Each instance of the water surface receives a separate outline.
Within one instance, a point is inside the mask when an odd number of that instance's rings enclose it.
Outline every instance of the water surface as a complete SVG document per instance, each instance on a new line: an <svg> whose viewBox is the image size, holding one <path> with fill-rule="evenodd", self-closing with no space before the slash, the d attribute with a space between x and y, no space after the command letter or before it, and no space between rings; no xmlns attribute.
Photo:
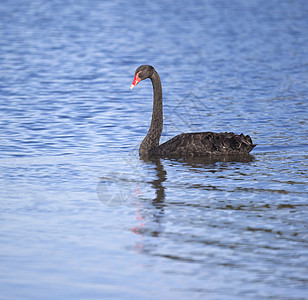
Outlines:
<svg viewBox="0 0 308 300"><path fill-rule="evenodd" d="M308 86L307 82L308 12L306 1L192 1L189 5L176 1L135 2L117 1L35 1L3 1L0 6L0 159L1 192L0 279L1 299L303 299L307 299L308 286L307 136ZM152 112L152 89L149 81L142 82L133 91L129 90L136 68L142 64L152 64L161 76L164 94L164 127L161 143L182 132L199 131L231 131L249 134L257 145L249 159L209 161L168 160L142 161L138 155L138 146L147 132Z"/></svg>

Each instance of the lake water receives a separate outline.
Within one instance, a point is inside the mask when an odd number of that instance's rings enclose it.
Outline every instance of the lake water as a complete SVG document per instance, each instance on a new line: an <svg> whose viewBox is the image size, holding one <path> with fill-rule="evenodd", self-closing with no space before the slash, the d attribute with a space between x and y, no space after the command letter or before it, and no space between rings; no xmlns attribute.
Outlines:
<svg viewBox="0 0 308 300"><path fill-rule="evenodd" d="M308 143L307 139L308 83L308 6L306 0L288 1L269 0L203 1L23 1L11 0L0 3L0 186L1 190L0 279L1 299L273 299L308 299L308 202L307 171ZM142 64L152 64L161 76L164 94L164 127L161 143L182 132L205 131L248 133L257 145L247 160L195 161L172 160L142 161L138 155L138 147L149 127L152 109L152 88L149 80L140 83L133 91L129 90L136 68Z"/></svg>

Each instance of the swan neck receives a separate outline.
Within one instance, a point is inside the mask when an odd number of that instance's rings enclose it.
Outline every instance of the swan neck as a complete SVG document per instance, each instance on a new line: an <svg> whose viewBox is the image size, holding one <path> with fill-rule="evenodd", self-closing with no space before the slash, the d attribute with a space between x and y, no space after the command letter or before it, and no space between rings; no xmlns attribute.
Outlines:
<svg viewBox="0 0 308 300"><path fill-rule="evenodd" d="M140 146L139 151L140 154L149 154L154 148L159 146L159 142L163 127L163 115L162 92L162 87L160 78L157 72L155 70L153 74L150 78L153 88L153 108L151 124L147 134Z"/></svg>

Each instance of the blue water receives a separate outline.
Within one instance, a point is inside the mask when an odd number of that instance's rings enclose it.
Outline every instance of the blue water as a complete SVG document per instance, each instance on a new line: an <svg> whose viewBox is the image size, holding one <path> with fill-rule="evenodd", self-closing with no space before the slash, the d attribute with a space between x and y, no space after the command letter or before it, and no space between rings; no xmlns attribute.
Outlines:
<svg viewBox="0 0 308 300"><path fill-rule="evenodd" d="M265 299L308 299L308 214L307 160L308 62L308 6L306 0L288 1L127 1L22 1L13 0L0 2L0 216L0 299ZM161 143L182 132L201 131L231 131L249 134L257 145L249 160L200 162L169 160L147 162L139 159L138 147L149 127L152 109L152 90L150 81L141 82L133 91L129 90L136 68L142 64L152 64L161 76L164 94L164 127Z"/></svg>

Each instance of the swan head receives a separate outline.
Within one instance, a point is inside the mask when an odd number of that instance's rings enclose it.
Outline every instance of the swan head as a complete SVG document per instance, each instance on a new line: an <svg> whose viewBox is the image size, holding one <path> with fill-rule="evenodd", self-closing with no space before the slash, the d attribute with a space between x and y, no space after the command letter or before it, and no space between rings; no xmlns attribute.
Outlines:
<svg viewBox="0 0 308 300"><path fill-rule="evenodd" d="M132 89L141 81L147 78L150 78L153 74L155 70L152 66L148 65L142 65L137 68L135 72L135 76L132 84L130 87L130 89Z"/></svg>

